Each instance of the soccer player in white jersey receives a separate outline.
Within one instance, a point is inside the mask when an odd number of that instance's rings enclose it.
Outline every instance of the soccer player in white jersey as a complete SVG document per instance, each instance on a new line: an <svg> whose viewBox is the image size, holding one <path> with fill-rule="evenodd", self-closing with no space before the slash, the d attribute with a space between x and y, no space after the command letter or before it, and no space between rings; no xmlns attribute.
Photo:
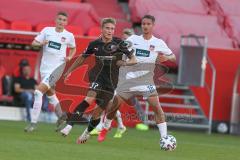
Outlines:
<svg viewBox="0 0 240 160"><path fill-rule="evenodd" d="M32 117L31 122L25 129L26 133L35 130L39 115L41 111L42 101L43 94L46 94L48 98L50 103L55 107L55 112L58 118L57 127L62 123L63 123L66 116L62 111L59 101L55 93L53 88L51 88L50 83L49 77L56 69L58 67L67 61L71 60L76 51L76 47L75 42L74 35L70 32L64 29L68 21L68 17L67 13L63 12L59 12L56 16L55 22L57 26L53 27L45 27L35 38L31 45L41 47L43 51L40 68L41 82L37 88L34 92L34 101L33 108L31 116ZM70 47L68 57L66 54L66 49Z"/></svg>
<svg viewBox="0 0 240 160"><path fill-rule="evenodd" d="M100 142L104 141L108 131L111 125L112 120L115 116L115 112L119 109L121 103L128 100L134 96L142 96L146 98L149 103L153 108L155 115L155 120L160 132L161 137L167 136L167 125L165 119L164 113L161 107L159 100L158 94L153 80L155 64L157 63L161 63L168 60L170 61L174 61L176 60L175 56L163 40L154 37L152 31L154 26L155 20L154 16L149 15L145 15L142 19L141 24L143 35L139 36L133 35L126 40L132 42L135 51L135 55L137 59L137 64L132 66L121 66L120 68L118 85L116 91L117 93L114 97L113 101L113 105L107 109L107 115L105 121L103 125L103 129L100 133L98 137L98 141Z"/></svg>

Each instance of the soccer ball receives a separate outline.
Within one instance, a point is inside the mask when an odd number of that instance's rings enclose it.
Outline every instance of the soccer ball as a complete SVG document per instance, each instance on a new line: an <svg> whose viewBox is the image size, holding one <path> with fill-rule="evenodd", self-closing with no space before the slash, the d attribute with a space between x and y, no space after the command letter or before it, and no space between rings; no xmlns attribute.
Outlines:
<svg viewBox="0 0 240 160"><path fill-rule="evenodd" d="M219 123L217 127L217 131L220 133L227 133L228 129L228 128L227 124L222 122L223 123Z"/></svg>
<svg viewBox="0 0 240 160"><path fill-rule="evenodd" d="M160 148L163 150L168 151L172 151L176 149L177 145L176 138L174 136L170 135L167 135L163 137L160 139Z"/></svg>

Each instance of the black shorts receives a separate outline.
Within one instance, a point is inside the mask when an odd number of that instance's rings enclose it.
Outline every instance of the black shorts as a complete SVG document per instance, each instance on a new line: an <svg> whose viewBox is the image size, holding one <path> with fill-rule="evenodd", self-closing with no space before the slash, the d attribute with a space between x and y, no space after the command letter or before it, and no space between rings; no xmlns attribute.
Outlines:
<svg viewBox="0 0 240 160"><path fill-rule="evenodd" d="M105 109L107 106L109 102L113 98L114 94L114 89L110 83L104 83L103 81L97 80L99 81L95 81L90 84L90 90L95 91L97 93L96 98L96 104L102 108L103 109Z"/></svg>

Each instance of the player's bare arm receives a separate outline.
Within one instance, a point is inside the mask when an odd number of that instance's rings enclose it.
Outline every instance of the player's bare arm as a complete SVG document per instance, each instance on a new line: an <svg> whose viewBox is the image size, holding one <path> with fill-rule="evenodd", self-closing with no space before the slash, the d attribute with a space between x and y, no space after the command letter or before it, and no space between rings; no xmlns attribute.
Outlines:
<svg viewBox="0 0 240 160"><path fill-rule="evenodd" d="M48 44L48 40L44 40L42 43L36 40L33 40L32 45L32 46L41 47L47 44Z"/></svg>
<svg viewBox="0 0 240 160"><path fill-rule="evenodd" d="M174 54L166 55L160 53L158 57L158 62L162 63L167 61L176 62L176 56Z"/></svg>
<svg viewBox="0 0 240 160"><path fill-rule="evenodd" d="M76 52L76 47L72 48L69 49L69 54L65 59L66 61L70 61L75 54Z"/></svg>
<svg viewBox="0 0 240 160"><path fill-rule="evenodd" d="M125 61L123 60L119 60L117 63L118 66L129 66L137 64L137 60L135 56L136 55L132 55L129 60Z"/></svg>
<svg viewBox="0 0 240 160"><path fill-rule="evenodd" d="M63 76L64 76L65 79L69 74L83 63L85 59L85 56L84 58L81 54L76 60L65 73Z"/></svg>

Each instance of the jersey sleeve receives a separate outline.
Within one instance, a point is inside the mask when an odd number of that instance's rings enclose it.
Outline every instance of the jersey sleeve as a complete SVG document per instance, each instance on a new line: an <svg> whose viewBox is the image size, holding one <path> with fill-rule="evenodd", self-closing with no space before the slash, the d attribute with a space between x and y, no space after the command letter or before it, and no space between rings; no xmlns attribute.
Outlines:
<svg viewBox="0 0 240 160"><path fill-rule="evenodd" d="M83 53L82 56L86 58L87 57L94 53L94 45L91 41L88 46Z"/></svg>
<svg viewBox="0 0 240 160"><path fill-rule="evenodd" d="M160 45L156 47L155 51L158 52L160 52L166 55L170 55L174 53L172 52L164 41L161 40L159 41Z"/></svg>
<svg viewBox="0 0 240 160"><path fill-rule="evenodd" d="M35 38L35 40L41 43L44 41L46 37L45 36L45 35L47 28L44 28Z"/></svg>
<svg viewBox="0 0 240 160"><path fill-rule="evenodd" d="M71 33L70 40L68 46L71 48L75 48L76 47L74 35L72 34Z"/></svg>

